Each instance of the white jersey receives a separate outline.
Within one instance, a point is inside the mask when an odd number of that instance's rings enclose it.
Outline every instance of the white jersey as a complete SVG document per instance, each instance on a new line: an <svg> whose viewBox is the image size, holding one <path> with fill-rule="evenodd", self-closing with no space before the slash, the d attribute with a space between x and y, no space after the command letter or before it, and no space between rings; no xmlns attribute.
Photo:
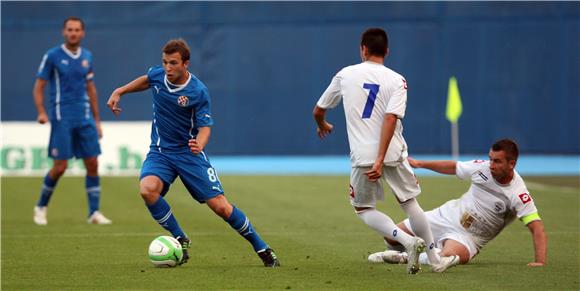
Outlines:
<svg viewBox="0 0 580 291"><path fill-rule="evenodd" d="M476 160L465 162L457 162L456 169L456 175L461 179L471 179L471 185L467 192L457 200L453 200L440 207L442 216L449 212L454 212L451 208L459 207L459 221L457 226L463 228L469 232L474 242L481 247L498 235L503 229L517 217L521 219L529 215L537 213L537 208L520 175L514 171L514 177L508 185L500 185L492 176L489 167L489 161ZM536 216L532 220L538 220L540 216Z"/></svg>
<svg viewBox="0 0 580 291"><path fill-rule="evenodd" d="M407 145L402 135L403 129L400 119L404 118L407 98L407 85L404 77L381 64L369 61L346 67L337 73L328 87L317 102L317 106L324 109L333 108L339 104L342 97L345 113L350 150L351 162L353 167L372 166L378 154L382 126L385 114L390 113L395 115L399 118L391 141L388 148L384 161L386 165L396 165L407 157Z"/></svg>

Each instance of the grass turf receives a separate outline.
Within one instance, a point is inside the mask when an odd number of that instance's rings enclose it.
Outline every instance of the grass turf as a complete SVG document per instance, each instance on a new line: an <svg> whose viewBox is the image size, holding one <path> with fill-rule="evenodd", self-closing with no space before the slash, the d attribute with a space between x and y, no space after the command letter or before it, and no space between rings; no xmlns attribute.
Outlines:
<svg viewBox="0 0 580 291"><path fill-rule="evenodd" d="M542 268L530 268L525 265L533 260L533 244L528 230L518 220L509 226L468 265L456 267L443 274L429 273L427 268L419 275L406 275L404 265L369 264L366 260L367 254L385 249L382 240L356 217L348 202L348 177L300 176L225 176L221 178L229 199L247 214L260 234L276 250L283 267L275 269L264 268L248 243L206 207L192 200L180 182L174 184L167 197L180 224L192 239L191 260L185 265L170 269L156 269L147 261L147 248L151 240L165 231L151 218L138 193L137 178L102 178L102 212L114 221L113 226L86 225L86 197L83 178L66 177L60 181L50 205L48 226L40 227L32 224L32 209L38 197L42 178L2 178L1 217L1 286L3 290L146 290L173 289L203 290L214 289L285 289L304 290L343 289L360 290L383 289L432 290L580 290L579 267L580 226L578 177L531 178L530 190L544 221L549 240L548 265ZM432 209L449 199L459 197L469 185L454 178L420 178L423 192L419 200L424 209ZM397 221L405 218L391 194L379 207Z"/></svg>

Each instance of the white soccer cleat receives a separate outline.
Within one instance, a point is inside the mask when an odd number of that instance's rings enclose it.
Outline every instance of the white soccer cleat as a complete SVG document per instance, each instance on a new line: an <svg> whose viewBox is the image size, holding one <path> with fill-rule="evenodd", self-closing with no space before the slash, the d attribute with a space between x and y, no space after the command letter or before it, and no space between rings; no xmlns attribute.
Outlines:
<svg viewBox="0 0 580 291"><path fill-rule="evenodd" d="M378 263L401 264L406 264L407 262L407 255L404 253L397 251L391 250L387 250L383 252L372 253L374 254L369 255L368 260L369 262L374 263Z"/></svg>
<svg viewBox="0 0 580 291"><path fill-rule="evenodd" d="M460 263L460 259L458 255L454 255L452 256L440 257L440 263L435 265L431 265L433 273L434 272L441 273L450 268L459 264Z"/></svg>
<svg viewBox="0 0 580 291"><path fill-rule="evenodd" d="M33 219L36 225L47 225L47 207L45 206L39 207L41 206L35 206L34 208L33 215Z"/></svg>
<svg viewBox="0 0 580 291"><path fill-rule="evenodd" d="M419 257L420 253L424 251L426 247L426 245L423 239L415 237L415 241L408 247L407 247L406 251L408 255L407 262L407 272L410 274L416 274L421 270L421 266L419 262Z"/></svg>
<svg viewBox="0 0 580 291"><path fill-rule="evenodd" d="M112 221L104 216L101 212L97 211L95 211L88 219L88 223L91 224L96 224L101 225L112 224Z"/></svg>

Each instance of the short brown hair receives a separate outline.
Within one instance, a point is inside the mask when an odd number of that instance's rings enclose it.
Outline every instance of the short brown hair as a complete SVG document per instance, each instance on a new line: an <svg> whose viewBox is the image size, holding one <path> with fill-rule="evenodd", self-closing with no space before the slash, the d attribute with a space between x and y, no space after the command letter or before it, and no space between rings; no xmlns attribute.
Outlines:
<svg viewBox="0 0 580 291"><path fill-rule="evenodd" d="M516 142L510 139L503 139L496 141L492 146L492 150L495 151L503 151L505 154L507 160L512 160L517 161L519 155L519 151L518 146Z"/></svg>
<svg viewBox="0 0 580 291"><path fill-rule="evenodd" d="M63 29L64 29L69 21L77 21L81 23L81 27L84 31L84 27L85 28L83 20L80 18L75 16L71 16L67 18L66 18L63 23Z"/></svg>
<svg viewBox="0 0 580 291"><path fill-rule="evenodd" d="M189 60L190 58L190 50L185 40L181 38L177 39L173 39L167 42L162 49L163 53L168 54L172 54L178 52L180 53L182 61L184 62Z"/></svg>
<svg viewBox="0 0 580 291"><path fill-rule="evenodd" d="M378 56L383 57L386 55L388 47L388 38L387 34L383 29L379 28L369 28L362 34L360 46L366 46L370 55Z"/></svg>

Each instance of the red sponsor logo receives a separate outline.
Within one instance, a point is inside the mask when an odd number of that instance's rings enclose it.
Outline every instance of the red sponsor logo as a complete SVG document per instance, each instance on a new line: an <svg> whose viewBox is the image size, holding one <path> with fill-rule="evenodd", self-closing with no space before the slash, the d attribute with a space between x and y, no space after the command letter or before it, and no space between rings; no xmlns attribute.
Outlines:
<svg viewBox="0 0 580 291"><path fill-rule="evenodd" d="M486 161L484 160L475 160L472 162L477 163L482 163Z"/></svg>
<svg viewBox="0 0 580 291"><path fill-rule="evenodd" d="M349 185L349 191L350 197L354 199L355 197L355 193L354 189L352 185Z"/></svg>
<svg viewBox="0 0 580 291"><path fill-rule="evenodd" d="M525 204L531 201L532 201L532 197L527 193L523 193L518 195L523 204Z"/></svg>

